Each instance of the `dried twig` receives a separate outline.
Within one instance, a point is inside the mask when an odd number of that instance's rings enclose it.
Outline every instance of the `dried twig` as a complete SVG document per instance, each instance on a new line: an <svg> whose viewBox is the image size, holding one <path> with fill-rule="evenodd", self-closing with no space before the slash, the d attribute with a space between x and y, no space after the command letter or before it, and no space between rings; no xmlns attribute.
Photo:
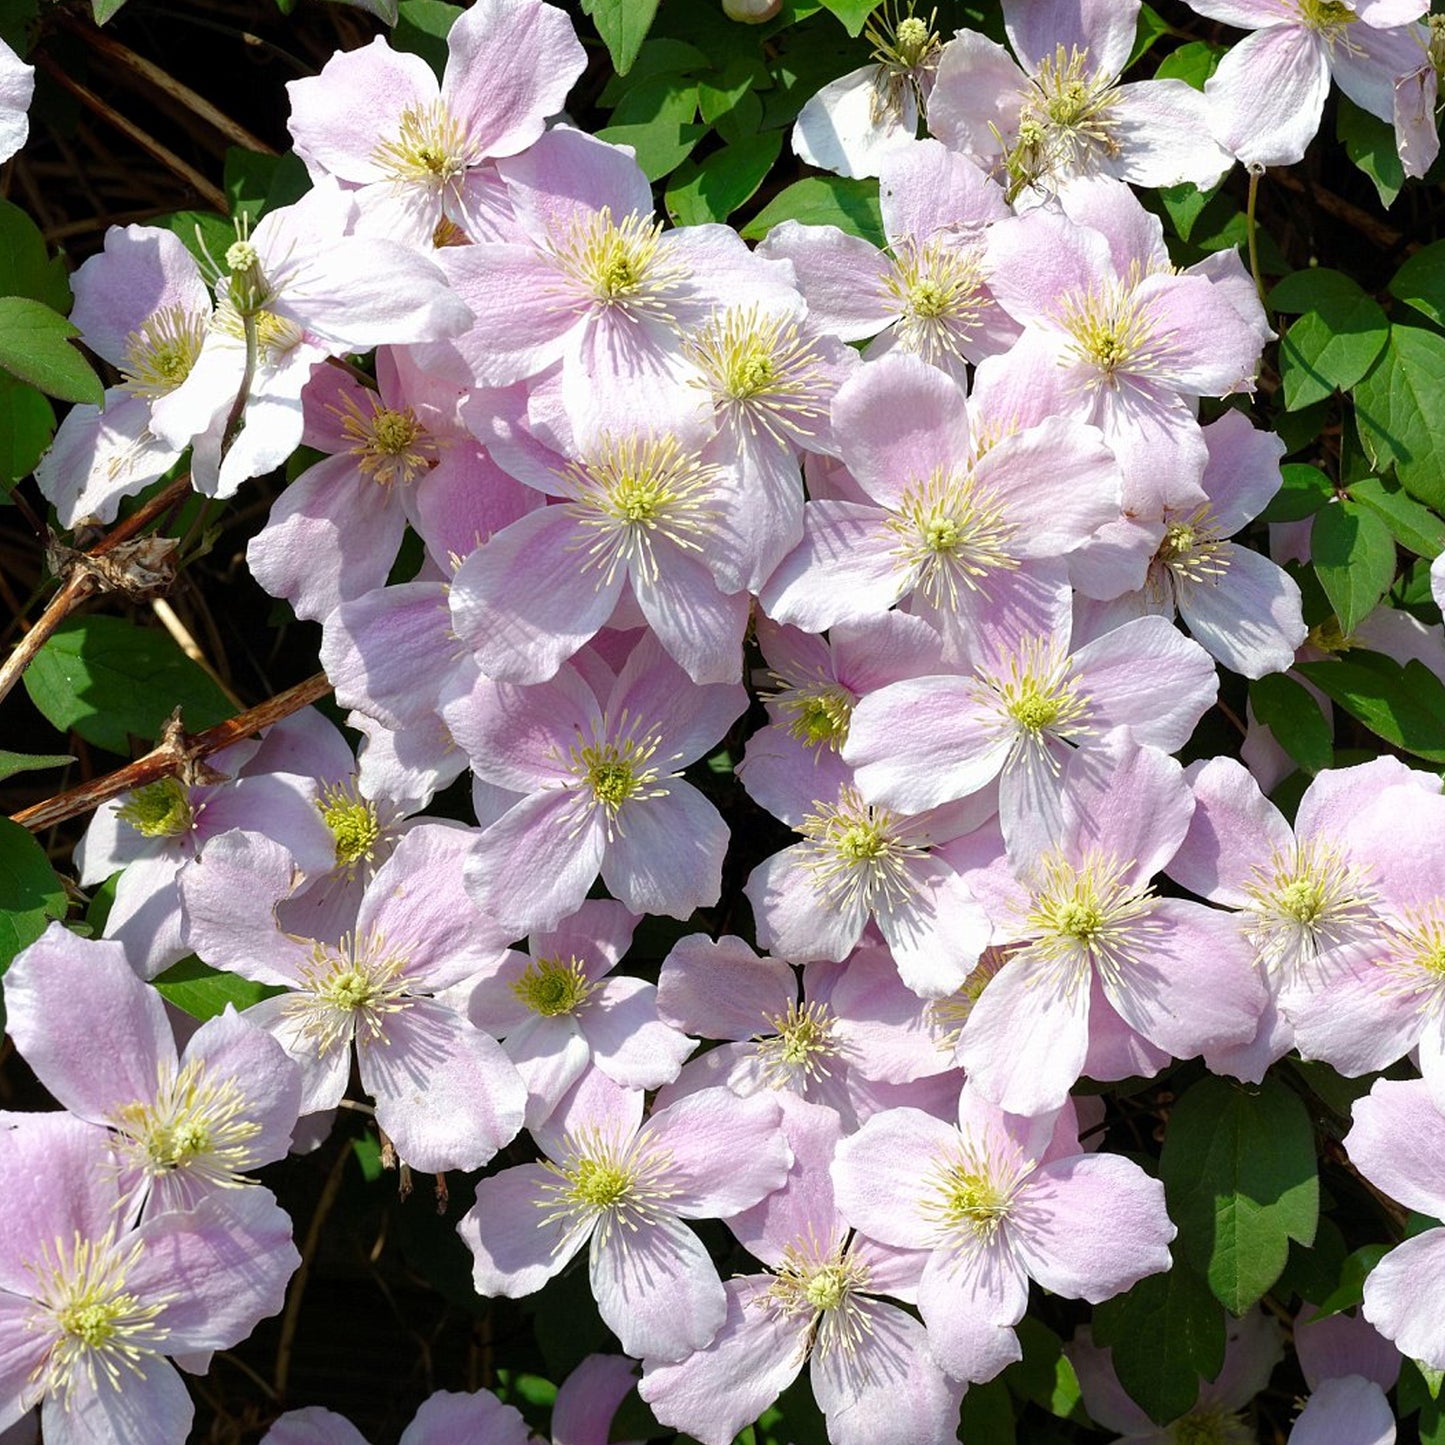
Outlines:
<svg viewBox="0 0 1445 1445"><path fill-rule="evenodd" d="M88 812L106 801L172 775L190 785L217 780L219 776L203 762L206 757L271 725L325 696L332 688L324 673L319 673L227 721L192 736L185 733L177 715L168 723L156 748L129 765L18 812L11 819L34 832Z"/></svg>

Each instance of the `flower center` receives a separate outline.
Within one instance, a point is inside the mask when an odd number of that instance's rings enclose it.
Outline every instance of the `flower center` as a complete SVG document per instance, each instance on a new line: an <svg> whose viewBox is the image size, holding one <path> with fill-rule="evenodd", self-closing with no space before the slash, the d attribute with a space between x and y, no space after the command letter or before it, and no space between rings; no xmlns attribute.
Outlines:
<svg viewBox="0 0 1445 1445"><path fill-rule="evenodd" d="M181 1171L194 1178L222 1186L244 1184L241 1174L250 1164L250 1144L261 1132L260 1124L246 1117L248 1098L233 1076L218 1080L208 1078L201 1061L190 1061L177 1072L167 1065L160 1066L157 1091L152 1102L136 1101L118 1108L112 1122L130 1144L129 1152L150 1177Z"/></svg>
<svg viewBox="0 0 1445 1445"><path fill-rule="evenodd" d="M625 1143L590 1127L571 1140L561 1164L543 1160L543 1167L554 1177L542 1185L538 1206L544 1210L543 1224L562 1222L566 1227L553 1252L560 1252L577 1232L596 1226L598 1243L604 1246L614 1239L625 1245L627 1236L660 1217L664 1204L678 1192L668 1184L666 1175L672 1161L670 1151L649 1146L645 1132Z"/></svg>
<svg viewBox="0 0 1445 1445"><path fill-rule="evenodd" d="M771 698L788 719L788 733L809 748L840 751L848 736L855 699L850 691L836 683L817 683L780 691Z"/></svg>
<svg viewBox="0 0 1445 1445"><path fill-rule="evenodd" d="M1193 583L1215 585L1228 570L1229 557L1206 504L1185 520L1170 523L1155 555L1155 562L1166 568L1178 584Z"/></svg>
<svg viewBox="0 0 1445 1445"><path fill-rule="evenodd" d="M856 788L843 788L837 804L817 804L816 811L805 816L797 829L810 843L804 861L820 899L837 909L861 908L871 912L880 907L893 908L908 902L919 887L913 873L913 862L927 854L926 846L910 843L901 834L900 820L888 810L864 803Z"/></svg>
<svg viewBox="0 0 1445 1445"><path fill-rule="evenodd" d="M1248 1445L1257 1438L1254 1430L1240 1414L1229 1412L1218 1406L1200 1406L1172 1424L1169 1431L1175 1445Z"/></svg>
<svg viewBox="0 0 1445 1445"><path fill-rule="evenodd" d="M866 1314L854 1303L854 1296L868 1289L868 1269L840 1245L827 1250L813 1237L786 1246L774 1280L756 1302L764 1309L785 1317L810 1316L817 1317L804 1346L822 1356L836 1349L851 1355L871 1330Z"/></svg>
<svg viewBox="0 0 1445 1445"><path fill-rule="evenodd" d="M457 188L459 176L480 160L463 127L439 99L425 104L413 105L402 112L395 138L377 145L372 159L398 183L418 183L434 191Z"/></svg>
<svg viewBox="0 0 1445 1445"><path fill-rule="evenodd" d="M733 307L713 317L700 333L686 343L687 356L702 373L697 383L709 389L718 418L744 421L751 434L765 433L781 446L787 443L787 429L810 436L829 411L828 384L821 371L821 358L810 340L802 336L797 323L782 316L764 316L755 305L749 308Z"/></svg>
<svg viewBox="0 0 1445 1445"><path fill-rule="evenodd" d="M934 237L921 244L906 240L896 248L890 271L882 280L885 302L890 301L901 312L895 330L900 347L935 365L966 361L965 347L977 327L983 308L982 273L977 251L944 237Z"/></svg>
<svg viewBox="0 0 1445 1445"><path fill-rule="evenodd" d="M897 12L892 5L874 13L865 31L865 36L873 46L872 58L881 67L885 83L891 80L898 89L904 83L917 84L918 76L936 67L942 43L935 30L936 10L926 21L914 14L912 0L910 0L909 13L895 21L889 17Z"/></svg>
<svg viewBox="0 0 1445 1445"><path fill-rule="evenodd" d="M978 1146L969 1135L962 1135L950 1157L936 1160L927 1179L931 1192L921 1205L923 1214L935 1223L939 1243L970 1249L992 1240L1008 1217L1032 1168L1015 1149L1003 1150Z"/></svg>
<svg viewBox="0 0 1445 1445"><path fill-rule="evenodd" d="M996 506L979 496L975 475L939 468L926 481L912 483L905 489L897 512L886 523L899 539L893 549L901 567L914 573L914 585L933 606L957 609L960 589L978 593L991 573L1016 569L1019 561L1009 551L1015 530Z"/></svg>
<svg viewBox="0 0 1445 1445"><path fill-rule="evenodd" d="M1045 57L1032 81L1033 91L1021 107L1017 142L1004 161L1009 180L1007 198L1012 201L1021 189L1044 179L1088 172L1099 157L1116 158L1122 149L1112 135L1113 111L1118 94L1114 78L1095 72L1090 63L1087 47L1065 50L1061 43L1052 57Z"/></svg>
<svg viewBox="0 0 1445 1445"><path fill-rule="evenodd" d="M1359 869L1343 857L1337 848L1322 843L1301 843L1288 854L1275 854L1267 868L1255 869L1253 879L1244 887L1251 901L1247 905L1243 930L1267 968L1282 964L1294 970L1313 961L1321 951L1352 939L1367 936L1376 926L1372 905L1374 897Z"/></svg>
<svg viewBox="0 0 1445 1445"><path fill-rule="evenodd" d="M1023 952L1057 966L1065 988L1086 987L1091 967L1117 983L1146 950L1155 900L1149 886L1125 882L1130 865L1089 851L1082 865L1077 867L1056 853L1045 857L1040 866L1042 882L1035 892L1026 919L1027 930L1038 935Z"/></svg>
<svg viewBox="0 0 1445 1445"><path fill-rule="evenodd" d="M121 369L125 377L124 388L135 395L152 399L163 396L178 387L188 376L202 348L206 327L206 317L172 305L153 313L139 329L128 334Z"/></svg>
<svg viewBox="0 0 1445 1445"><path fill-rule="evenodd" d="M336 866L353 875L359 863L372 861L382 832L375 804L361 797L352 783L324 786L316 804L325 824L333 836Z"/></svg>
<svg viewBox="0 0 1445 1445"><path fill-rule="evenodd" d="M640 720L629 716L624 710L613 729L604 722L604 737L574 744L564 764L578 784L574 829L580 832L597 809L602 809L608 841L621 832L620 815L627 804L668 795L668 787L658 786L664 777L662 762L654 761L661 744L661 733L641 730Z"/></svg>
<svg viewBox="0 0 1445 1445"><path fill-rule="evenodd" d="M1170 354L1168 338L1155 337L1153 320L1135 294L1140 279L1136 266L1131 264L1130 273L1124 280L1106 280L1083 292L1075 291L1063 296L1058 305L1057 320L1072 338L1066 351L1094 372L1087 383L1092 387L1118 385L1118 375L1143 376L1161 372Z"/></svg>
<svg viewBox="0 0 1445 1445"><path fill-rule="evenodd" d="M194 823L194 812L190 802L188 790L175 778L165 778L139 788L116 810L119 818L145 837L178 837L190 831Z"/></svg>
<svg viewBox="0 0 1445 1445"><path fill-rule="evenodd" d="M387 955L382 939L374 934L359 941L345 934L336 946L316 942L310 960L301 969L301 988L286 997L283 1010L298 1020L301 1032L313 1042L319 1058L350 1041L358 1032L371 1042L384 1039L386 1017L408 1007L405 955Z"/></svg>
<svg viewBox="0 0 1445 1445"><path fill-rule="evenodd" d="M171 1296L146 1304L125 1288L125 1278L142 1249L138 1241L125 1251L118 1247L111 1232L96 1240L85 1240L76 1232L69 1248L59 1239L46 1249L39 1264L25 1266L38 1285L37 1298L47 1320L35 1319L35 1326L53 1333L52 1345L38 1372L42 1394L54 1395L68 1410L78 1371L83 1371L87 1382L93 1389L102 1377L110 1390L122 1390L124 1374L142 1375L147 1358L160 1353L170 1331L154 1322L171 1302Z"/></svg>
<svg viewBox="0 0 1445 1445"><path fill-rule="evenodd" d="M1337 0L1297 0L1300 15L1306 26L1318 32L1327 40L1332 41L1340 35L1346 27L1358 18L1350 6Z"/></svg>
<svg viewBox="0 0 1445 1445"><path fill-rule="evenodd" d="M956 1048L968 1019L986 987L1009 957L1009 952L991 944L984 952L959 989L951 996L930 1001L925 1008L930 1024L936 1033L940 1052L951 1053Z"/></svg>
<svg viewBox="0 0 1445 1445"><path fill-rule="evenodd" d="M409 484L437 463L439 454L436 442L418 420L412 407L396 410L385 407L377 395L368 391L366 397L369 413L364 411L352 395L346 395L341 409L332 408L340 417L343 432L349 442L348 452L358 458L358 467L363 474L383 487L398 482Z"/></svg>
<svg viewBox="0 0 1445 1445"><path fill-rule="evenodd" d="M810 1001L800 1009L795 1001L790 1001L785 1014L768 1017L769 1033L754 1034L755 1052L770 1087L778 1089L831 1076L830 1061L842 1051L834 1032L835 1019L827 1005Z"/></svg>
<svg viewBox="0 0 1445 1445"><path fill-rule="evenodd" d="M594 987L588 980L580 960L573 956L565 961L558 957L533 960L522 975L512 986L512 992L526 1006L535 1013L548 1017L571 1014L583 1003Z"/></svg>
<svg viewBox="0 0 1445 1445"><path fill-rule="evenodd" d="M657 549L661 542L698 554L719 513L710 500L721 477L718 467L702 463L699 453L685 453L673 436L605 438L599 451L584 462L572 464L563 475L575 490L575 499L564 504L585 531L575 545L585 551L584 571L593 567L600 572L599 585L611 585L620 569L625 568L635 583L653 584L659 579Z"/></svg>
<svg viewBox="0 0 1445 1445"><path fill-rule="evenodd" d="M663 224L632 211L617 223L609 206L575 220L565 239L553 245L552 252L564 272L603 309L618 307L628 315L646 315L660 321L673 322L670 297L689 276L686 267L668 257L660 245Z"/></svg>

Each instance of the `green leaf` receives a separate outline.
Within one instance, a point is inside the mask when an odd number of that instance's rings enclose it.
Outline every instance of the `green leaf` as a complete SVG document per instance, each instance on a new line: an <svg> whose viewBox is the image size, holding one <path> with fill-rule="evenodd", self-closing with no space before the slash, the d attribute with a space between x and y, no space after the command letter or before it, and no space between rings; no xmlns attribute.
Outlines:
<svg viewBox="0 0 1445 1445"><path fill-rule="evenodd" d="M72 727L87 741L120 754L129 753L131 737L152 741L176 705L182 707L184 723L191 731L210 726L232 715L234 709L218 686L160 630L144 630L118 618L92 616L65 622L39 651L24 676L27 691L40 712L62 732Z"/></svg>
<svg viewBox="0 0 1445 1445"><path fill-rule="evenodd" d="M76 760L71 755L31 755L0 748L0 782L22 772L45 770L66 765Z"/></svg>
<svg viewBox="0 0 1445 1445"><path fill-rule="evenodd" d="M1313 1130L1304 1104L1294 1092L1268 1076L1259 1086L1243 1087L1220 1077L1208 1077L1193 1085L1173 1107L1159 1163L1171 1215L1180 1232L1175 1246L1180 1259L1205 1277L1216 1298L1236 1315L1242 1314L1274 1284L1286 1265L1290 1239L1309 1245L1318 1219L1319 1189Z"/></svg>
<svg viewBox="0 0 1445 1445"><path fill-rule="evenodd" d="M97 25L101 26L107 23L124 5L125 0L91 0L93 16Z"/></svg>
<svg viewBox="0 0 1445 1445"><path fill-rule="evenodd" d="M1160 201L1177 235L1183 240L1189 240L1195 228L1209 203L1217 195L1218 187L1203 191L1191 183L1185 183L1159 188L1157 193Z"/></svg>
<svg viewBox="0 0 1445 1445"><path fill-rule="evenodd" d="M292 152L276 155L251 151L238 147L228 147L223 174L223 187L234 215L245 212L253 221L272 209L294 203L311 188L305 164Z"/></svg>
<svg viewBox="0 0 1445 1445"><path fill-rule="evenodd" d="M61 400L101 405L103 398L102 383L81 352L68 339L79 335L78 329L45 303L24 297L0 296L0 366L16 377Z"/></svg>
<svg viewBox="0 0 1445 1445"><path fill-rule="evenodd" d="M987 1441L991 1445L1014 1445L1016 1434L1013 1406L1008 1390L1001 1380L994 1380L987 1383L971 1386L963 1399L962 1424L959 1433L960 1438L976 1441Z"/></svg>
<svg viewBox="0 0 1445 1445"><path fill-rule="evenodd" d="M1408 496L1398 486L1374 477L1367 477L1351 484L1348 489L1351 499L1382 518L1399 544L1419 556L1431 561L1445 549L1445 520Z"/></svg>
<svg viewBox="0 0 1445 1445"><path fill-rule="evenodd" d="M1314 515L1335 498L1335 490L1328 478L1314 466L1298 463L1287 463L1282 466L1282 485L1261 515L1261 520L1272 523L1302 520Z"/></svg>
<svg viewBox="0 0 1445 1445"><path fill-rule="evenodd" d="M1390 293L1437 324L1445 324L1445 241L1438 241L1424 247L1408 259L1399 269L1389 284Z"/></svg>
<svg viewBox="0 0 1445 1445"><path fill-rule="evenodd" d="M236 239L233 225L228 219L211 212L188 210L168 214L157 218L155 224L169 230L179 238L202 267L208 265L206 251L219 262L223 259L226 249Z"/></svg>
<svg viewBox="0 0 1445 1445"><path fill-rule="evenodd" d="M1343 709L1385 740L1432 763L1445 763L1445 686L1417 660L1403 667L1387 657L1354 652L1344 659L1298 664L1296 669Z"/></svg>
<svg viewBox="0 0 1445 1445"><path fill-rule="evenodd" d="M1392 125L1366 112L1343 95L1338 95L1337 139L1344 142L1349 159L1374 183L1382 205L1388 209L1399 194L1405 180Z"/></svg>
<svg viewBox="0 0 1445 1445"><path fill-rule="evenodd" d="M1202 91L1206 82L1213 74L1225 51L1224 47L1201 41L1191 41L1181 46L1163 59L1155 72L1155 79L1177 78L1183 80L1197 90Z"/></svg>
<svg viewBox="0 0 1445 1445"><path fill-rule="evenodd" d="M1094 1342L1110 1347L1118 1379L1135 1402L1159 1424L1167 1424L1186 1414L1197 1401L1200 1378L1213 1379L1223 1366L1226 1331L1224 1313L1201 1278L1177 1258L1169 1272L1146 1277L1125 1294L1096 1306L1093 1325Z"/></svg>
<svg viewBox="0 0 1445 1445"><path fill-rule="evenodd" d="M597 132L598 136L613 143L629 145L635 150L637 162L649 179L656 180L668 174L680 164L707 130L706 126L693 123L697 113L698 85L676 75L663 75L650 78L628 92L614 111L613 123Z"/></svg>
<svg viewBox="0 0 1445 1445"><path fill-rule="evenodd" d="M1144 3L1140 8L1136 30L1136 35L1126 69L1142 58L1160 37L1169 33L1170 26L1151 5Z"/></svg>
<svg viewBox="0 0 1445 1445"><path fill-rule="evenodd" d="M1445 338L1425 329L1396 324L1391 329L1388 347L1354 390L1357 427L1372 464L1382 471L1393 463L1400 482L1413 496L1440 512L1445 509L1445 394L1440 383L1445 374Z"/></svg>
<svg viewBox="0 0 1445 1445"><path fill-rule="evenodd" d="M773 130L729 145L700 162L689 161L677 169L668 186L665 199L668 212L679 225L722 221L752 197L779 156L784 133Z"/></svg>
<svg viewBox="0 0 1445 1445"><path fill-rule="evenodd" d="M599 97L598 105L609 110L618 105L632 87L653 76L707 69L710 63L708 54L686 41L655 36L644 43L627 77L611 76Z"/></svg>
<svg viewBox="0 0 1445 1445"><path fill-rule="evenodd" d="M0 372L0 492L8 492L9 486L30 473L50 443L55 431L55 417L51 404L38 389Z"/></svg>
<svg viewBox="0 0 1445 1445"><path fill-rule="evenodd" d="M842 21L850 37L856 37L860 35L869 17L877 6L879 0L822 0L823 6Z"/></svg>
<svg viewBox="0 0 1445 1445"><path fill-rule="evenodd" d="M1395 543L1390 529L1379 515L1346 499L1317 511L1312 524L1310 548L1315 571L1345 635L1349 635L1384 596L1394 578L1396 567Z"/></svg>
<svg viewBox="0 0 1445 1445"><path fill-rule="evenodd" d="M154 979L154 986L170 1002L194 1018L204 1021L222 1013L229 1003L241 1011L264 999L285 992L283 988L258 983L206 965L193 954L178 962Z"/></svg>
<svg viewBox="0 0 1445 1445"><path fill-rule="evenodd" d="M391 42L396 48L422 56L440 77L444 72L449 52L447 37L451 27L462 12L462 7L439 0L400 0L396 25L391 34Z"/></svg>
<svg viewBox="0 0 1445 1445"><path fill-rule="evenodd" d="M1317 1305L1317 1317L1321 1318L1357 1307L1363 1301L1363 1286L1366 1278L1392 1246L1382 1243L1374 1243L1356 1250L1345 1259L1339 1275L1339 1284Z"/></svg>
<svg viewBox="0 0 1445 1445"><path fill-rule="evenodd" d="M1439 1399L1442 1382L1445 1382L1445 1375L1417 1360L1407 1360L1402 1365L1397 1394L1397 1413L1400 1419Z"/></svg>
<svg viewBox="0 0 1445 1445"><path fill-rule="evenodd" d="M0 973L4 970L18 953L41 935L51 920L64 918L67 906L65 891L42 849L26 829L7 818L0 817Z"/></svg>
<svg viewBox="0 0 1445 1445"><path fill-rule="evenodd" d="M1038 1405L1057 1417L1084 1421L1079 1382L1072 1363L1063 1352L1063 1340L1046 1325L1027 1315L1015 1328L1023 1353L1022 1358L1007 1368L1000 1379L1020 1398Z"/></svg>
<svg viewBox="0 0 1445 1445"><path fill-rule="evenodd" d="M40 230L26 212L8 201L0 200L0 295L22 296L42 302L59 312L68 313L72 301L64 262L58 257L51 257Z"/></svg>
<svg viewBox="0 0 1445 1445"><path fill-rule="evenodd" d="M833 176L807 177L785 188L741 229L744 239L762 239L776 225L786 219L810 225L830 224L882 247L884 240L877 182L873 180L854 180Z"/></svg>
<svg viewBox="0 0 1445 1445"><path fill-rule="evenodd" d="M1313 268L1287 276L1270 292L1269 303L1277 310L1301 315L1288 329L1281 344L1280 360L1286 407L1294 411L1355 385L1380 355L1389 338L1389 323L1381 307L1348 276L1327 268Z"/></svg>
<svg viewBox="0 0 1445 1445"><path fill-rule="evenodd" d="M616 70L621 76L627 74L637 56L654 18L658 0L582 0L583 12L591 16L609 52Z"/></svg>
<svg viewBox="0 0 1445 1445"><path fill-rule="evenodd" d="M1315 698L1295 680L1283 674L1272 674L1249 683L1249 697L1256 720L1270 728L1276 740L1299 766L1312 775L1330 767L1333 761L1333 744L1332 731Z"/></svg>

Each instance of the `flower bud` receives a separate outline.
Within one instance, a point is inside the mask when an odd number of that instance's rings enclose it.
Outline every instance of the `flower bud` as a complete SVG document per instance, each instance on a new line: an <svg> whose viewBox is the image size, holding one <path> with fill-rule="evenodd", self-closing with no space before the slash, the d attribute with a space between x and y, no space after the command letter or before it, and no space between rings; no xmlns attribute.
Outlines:
<svg viewBox="0 0 1445 1445"><path fill-rule="evenodd" d="M722 7L727 17L735 21L748 24L760 24L772 19L778 14L781 8L782 0L722 0Z"/></svg>

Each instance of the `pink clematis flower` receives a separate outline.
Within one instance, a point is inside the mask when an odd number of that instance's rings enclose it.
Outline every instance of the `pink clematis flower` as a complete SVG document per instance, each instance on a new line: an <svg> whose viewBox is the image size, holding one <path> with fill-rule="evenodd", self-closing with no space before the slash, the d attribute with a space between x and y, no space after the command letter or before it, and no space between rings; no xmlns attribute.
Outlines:
<svg viewBox="0 0 1445 1445"><path fill-rule="evenodd" d="M589 1275L600 1314L631 1356L674 1361L711 1342L728 1313L725 1290L702 1244L681 1222L686 1218L727 1217L750 1207L782 1184L793 1156L779 1126L779 1104L770 1097L741 1098L721 1088L689 1096L643 1121L643 1092L621 1088L596 1071L584 1076L534 1137L548 1161L510 1168L479 1182L476 1203L458 1226L475 1259L473 1283L480 1294L522 1297L536 1292L586 1245L589 1253Z"/></svg>
<svg viewBox="0 0 1445 1445"><path fill-rule="evenodd" d="M918 1288L918 1308L929 1330L931 1352L952 1378L985 1381L1022 1353L1011 1328L1025 1315L1030 1278L1059 1295L1098 1302L1125 1291L1141 1278L1172 1267L1168 1245L1177 1233L1165 1210L1162 1185L1131 1162L1110 1154L1080 1152L1077 1121L1070 1106L1029 1119L1009 1115L989 1103L969 1084L960 1097L957 1127L910 1108L876 1114L840 1144L831 1170L841 1213L862 1234L898 1249L930 1251Z"/></svg>
<svg viewBox="0 0 1445 1445"><path fill-rule="evenodd" d="M28 112L34 89L34 68L21 60L9 45L0 40L0 163L9 160L25 143L29 133Z"/></svg>
<svg viewBox="0 0 1445 1445"><path fill-rule="evenodd" d="M565 11L539 0L478 0L459 15L447 36L448 58L440 86L430 66L418 56L394 50L382 35L366 48L334 55L317 76L288 83L291 136L314 178L330 175L357 188L358 200L376 232L428 249L446 223L473 240L494 239L507 227L509 212L490 160L522 152L542 135L546 119L562 109L567 93L585 68L586 56Z"/></svg>

